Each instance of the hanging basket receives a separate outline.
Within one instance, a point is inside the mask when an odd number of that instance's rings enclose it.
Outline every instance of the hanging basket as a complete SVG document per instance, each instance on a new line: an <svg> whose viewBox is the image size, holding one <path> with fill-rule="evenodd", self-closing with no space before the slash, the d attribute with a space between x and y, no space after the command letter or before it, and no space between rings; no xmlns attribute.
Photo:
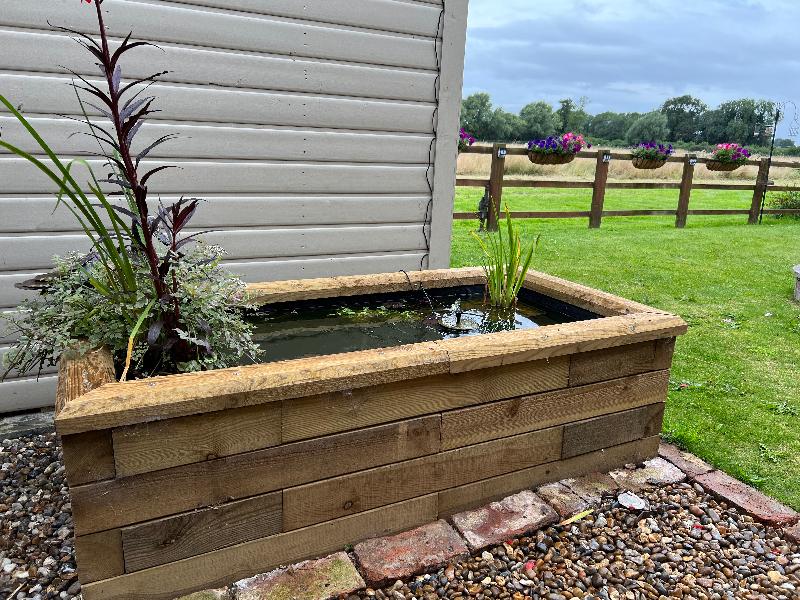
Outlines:
<svg viewBox="0 0 800 600"><path fill-rule="evenodd" d="M660 168L666 164L666 159L661 160L659 159L650 159L639 157L633 157L632 162L633 166L638 169L644 169L651 170Z"/></svg>
<svg viewBox="0 0 800 600"><path fill-rule="evenodd" d="M528 155L530 162L541 165L560 165L572 162L575 158L575 154L554 154L556 153L546 154L534 152L529 152Z"/></svg>
<svg viewBox="0 0 800 600"><path fill-rule="evenodd" d="M731 172L739 168L742 164L731 162L724 162L713 160L711 160L706 163L706 168L711 171Z"/></svg>

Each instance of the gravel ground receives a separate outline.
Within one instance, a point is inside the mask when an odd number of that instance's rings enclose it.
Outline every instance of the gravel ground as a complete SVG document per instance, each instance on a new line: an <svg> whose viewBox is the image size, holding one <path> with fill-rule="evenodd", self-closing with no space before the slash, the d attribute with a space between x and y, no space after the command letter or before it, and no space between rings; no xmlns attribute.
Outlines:
<svg viewBox="0 0 800 600"><path fill-rule="evenodd" d="M398 600L446 598L478 600L495 598L560 600L574 598L626 599L693 598L707 599L752 598L796 600L800 597L800 548L785 541L776 533L704 493L698 485L678 484L638 493L650 503L650 511L635 514L608 498L595 513L572 525L551 527L532 536L513 540L431 574L379 590L368 589L351 598ZM74 563L71 509L58 440L53 433L1 441L0 451L0 600L14 599L73 598L81 594Z"/></svg>
<svg viewBox="0 0 800 600"><path fill-rule="evenodd" d="M638 494L650 501L650 511L636 514L621 507L611 497L592 515L575 524L548 528L533 536L512 540L433 573L380 590L366 590L351 598L405 600L414 598L485 599L495 598L560 600L573 598L625 600L686 598L715 599L739 598L797 600L800 596L800 548L793 546L768 529L705 494L699 486L677 484Z"/></svg>
<svg viewBox="0 0 800 600"><path fill-rule="evenodd" d="M60 446L54 433L33 435L0 442L0 600L15 599L74 598L80 594L73 553L73 531L70 500L61 458Z"/></svg>

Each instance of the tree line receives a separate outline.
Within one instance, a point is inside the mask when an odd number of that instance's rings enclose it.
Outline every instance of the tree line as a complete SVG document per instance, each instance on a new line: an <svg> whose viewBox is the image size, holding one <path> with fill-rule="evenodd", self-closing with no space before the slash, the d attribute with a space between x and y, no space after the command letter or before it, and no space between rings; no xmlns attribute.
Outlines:
<svg viewBox="0 0 800 600"><path fill-rule="evenodd" d="M655 141L668 142L689 150L702 150L719 143L734 142L753 147L768 147L772 134L770 127L774 119L776 106L772 101L747 98L731 100L711 109L700 99L687 95L667 99L659 109L644 113L635 112L621 113L609 111L593 115L586 111L587 98L561 99L555 109L549 102L539 101L529 103L517 114L493 106L489 93L476 93L462 100L461 126L481 141L518 142L558 135L571 131L582 133L596 143L617 146L632 145L642 141ZM800 149L790 139L778 139L775 146L785 153Z"/></svg>

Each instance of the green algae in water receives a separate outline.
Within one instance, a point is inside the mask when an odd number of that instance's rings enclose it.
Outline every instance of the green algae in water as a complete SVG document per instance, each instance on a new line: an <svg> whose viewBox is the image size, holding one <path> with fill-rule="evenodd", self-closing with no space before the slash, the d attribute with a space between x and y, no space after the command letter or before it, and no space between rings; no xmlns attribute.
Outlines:
<svg viewBox="0 0 800 600"><path fill-rule="evenodd" d="M255 325L255 340L266 352L260 363L386 347L511 330L520 330L590 318L596 316L565 304L530 293L522 293L515 310L499 311L485 305L482 285L433 290L408 292L400 294L380 294L268 305L249 315L249 321ZM460 305L461 323L472 323L475 327L463 332L442 326L442 321L452 324L457 320L454 311L456 302Z"/></svg>

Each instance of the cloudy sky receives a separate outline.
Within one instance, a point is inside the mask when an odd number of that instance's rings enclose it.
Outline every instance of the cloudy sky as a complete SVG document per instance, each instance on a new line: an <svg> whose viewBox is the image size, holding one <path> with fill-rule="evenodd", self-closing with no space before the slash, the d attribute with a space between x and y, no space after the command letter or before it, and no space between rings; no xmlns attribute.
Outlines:
<svg viewBox="0 0 800 600"><path fill-rule="evenodd" d="M470 0L464 95L480 91L490 92L494 103L514 112L532 100L544 99L554 103L565 97L588 97L588 112L617 111L647 111L656 108L668 97L690 93L713 106L731 98L752 97L800 103L800 0ZM787 136L789 127L785 122L778 133Z"/></svg>

